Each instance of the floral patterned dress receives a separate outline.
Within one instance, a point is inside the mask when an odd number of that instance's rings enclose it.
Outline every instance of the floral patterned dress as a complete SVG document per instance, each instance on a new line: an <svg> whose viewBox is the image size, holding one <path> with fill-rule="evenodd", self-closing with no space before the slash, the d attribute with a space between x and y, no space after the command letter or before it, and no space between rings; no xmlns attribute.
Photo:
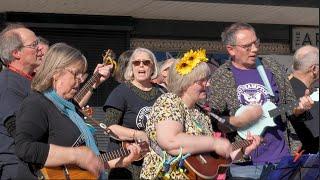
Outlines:
<svg viewBox="0 0 320 180"><path fill-rule="evenodd" d="M184 130L187 134L198 135L212 135L212 127L211 122L209 117L202 113L198 110L194 108L188 108L183 102L181 98L176 95L172 93L166 93L159 97L152 108L148 121L146 125L146 132L150 140L150 152L145 156L141 173L139 178L146 179L154 179L161 178L164 174L166 178L173 179L188 179L186 175L176 166L170 166L170 169L165 169L163 165L164 159L164 155L165 153L167 158L176 158L169 155L160 147L156 141L156 126L158 122L166 120L171 120L180 122L183 126Z"/></svg>

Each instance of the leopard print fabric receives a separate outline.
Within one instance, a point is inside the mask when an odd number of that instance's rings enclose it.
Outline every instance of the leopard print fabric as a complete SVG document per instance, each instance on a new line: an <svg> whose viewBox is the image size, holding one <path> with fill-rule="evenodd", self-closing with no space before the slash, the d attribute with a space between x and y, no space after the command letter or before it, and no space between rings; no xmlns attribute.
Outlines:
<svg viewBox="0 0 320 180"><path fill-rule="evenodd" d="M146 132L148 136L150 141L159 149L163 152L163 149L157 144L156 139L157 136L156 131L156 124L161 121L167 120L171 120L176 121L182 124L184 128L184 132L188 134L197 135L211 135L212 131L212 127L211 122L209 117L204 114L193 108L189 108L183 103L181 98L176 95L172 93L166 93L159 97L155 103L151 111L149 119L146 125ZM146 179L157 179L162 173L162 156L158 155L156 151L150 148L150 152L145 156L141 173L139 178ZM182 173L177 169L171 169L170 175L169 179L187 179L186 175Z"/></svg>
<svg viewBox="0 0 320 180"><path fill-rule="evenodd" d="M231 61L227 61L227 62L219 67L213 74L210 79L211 85L208 90L208 96L207 100L210 106L214 111L217 114L221 116L230 116L234 115L236 111L240 106L237 96L236 87L236 83L232 72L231 71ZM261 61L264 67L270 70L273 74L280 93L280 104L287 104L293 102L297 99L294 94L293 90L288 79L287 78L283 68L277 61L269 57L264 57ZM290 134L296 134L294 129L291 124L287 119L286 115L282 114L281 116L284 122L287 121L287 133L285 133L285 139L287 143L292 155L297 148L297 147L301 146L301 142L298 140L293 138ZM239 140L240 138L237 134L234 140Z"/></svg>

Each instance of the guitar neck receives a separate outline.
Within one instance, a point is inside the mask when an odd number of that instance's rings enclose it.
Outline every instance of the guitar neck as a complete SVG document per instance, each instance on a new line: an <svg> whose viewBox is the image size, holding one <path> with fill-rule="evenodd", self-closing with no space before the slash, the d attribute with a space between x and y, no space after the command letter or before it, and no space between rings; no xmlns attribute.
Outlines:
<svg viewBox="0 0 320 180"><path fill-rule="evenodd" d="M299 103L300 102L296 101L295 102L287 104L288 105L282 105L276 108L269 111L269 113L270 117L274 117L273 118L280 115L285 112L287 112L288 116L289 115L293 114L293 109L299 105Z"/></svg>
<svg viewBox="0 0 320 180"><path fill-rule="evenodd" d="M298 102L297 100L293 102L285 105L281 105L281 106L275 109L269 111L269 115L272 117L276 117L277 116L282 114L280 113L287 112L287 115L292 115L293 113L293 109L299 105L299 100ZM317 88L317 90L312 93L309 97L314 101L319 101L319 88Z"/></svg>
<svg viewBox="0 0 320 180"><path fill-rule="evenodd" d="M124 157L130 154L130 151L125 149L126 148L122 148L109 152L100 154L98 157L104 162L106 162L120 157Z"/></svg>
<svg viewBox="0 0 320 180"><path fill-rule="evenodd" d="M232 151L236 151L235 150L249 146L252 142L247 140L239 140L241 141L237 141L233 143L232 144Z"/></svg>
<svg viewBox="0 0 320 180"><path fill-rule="evenodd" d="M101 76L97 71L96 73L94 73L92 77L87 81L79 91L74 97L74 99L78 104L88 92L89 91L92 89L93 84L97 82Z"/></svg>

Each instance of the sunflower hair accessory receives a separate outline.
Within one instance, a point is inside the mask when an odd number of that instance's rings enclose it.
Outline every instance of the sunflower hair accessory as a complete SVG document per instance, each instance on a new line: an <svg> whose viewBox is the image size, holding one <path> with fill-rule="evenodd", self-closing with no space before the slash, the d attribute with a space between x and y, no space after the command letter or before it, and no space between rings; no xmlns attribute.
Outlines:
<svg viewBox="0 0 320 180"><path fill-rule="evenodd" d="M184 55L176 65L175 70L181 75L185 75L189 73L201 62L207 62L208 60L208 58L206 56L206 51L205 49L201 49L194 51L191 48L191 50L185 53Z"/></svg>

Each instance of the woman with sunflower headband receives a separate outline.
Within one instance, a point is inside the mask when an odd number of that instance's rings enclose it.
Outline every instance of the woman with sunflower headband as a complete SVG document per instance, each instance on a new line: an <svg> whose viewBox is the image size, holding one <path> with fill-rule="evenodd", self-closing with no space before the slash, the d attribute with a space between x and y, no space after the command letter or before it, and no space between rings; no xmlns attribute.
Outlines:
<svg viewBox="0 0 320 180"><path fill-rule="evenodd" d="M159 97L152 108L149 118L146 125L146 132L149 138L150 146L150 152L145 156L140 178L145 179L154 179L163 176L170 179L187 179L187 176L176 166L172 165L174 161L179 162L178 158L183 159L189 154L194 154L213 151L222 156L237 159L243 155L239 150L232 152L232 148L230 142L224 138L213 137L212 125L209 117L195 108L196 103L206 97L206 89L208 85L208 80L210 73L210 69L208 65L205 50L201 49L196 51L191 50L185 54L181 59L176 61L171 67L169 71L168 86L169 93L164 94ZM249 134L248 139L253 141L251 145L244 149L244 153L247 154L257 147L261 140L258 136L250 136Z"/></svg>

